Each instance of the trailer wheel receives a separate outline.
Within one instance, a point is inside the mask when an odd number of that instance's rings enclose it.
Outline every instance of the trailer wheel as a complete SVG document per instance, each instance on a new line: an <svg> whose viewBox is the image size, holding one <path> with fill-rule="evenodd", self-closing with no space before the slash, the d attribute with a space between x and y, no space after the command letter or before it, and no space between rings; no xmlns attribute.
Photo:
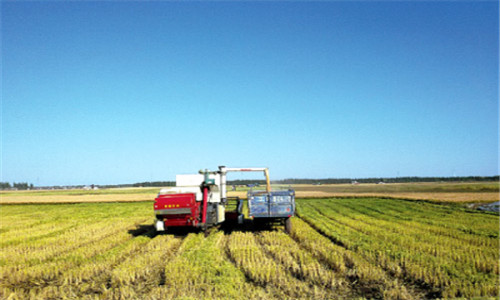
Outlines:
<svg viewBox="0 0 500 300"><path fill-rule="evenodd" d="M292 233L291 232L292 226L291 219L290 217L286 219L285 222L285 232L288 234Z"/></svg>

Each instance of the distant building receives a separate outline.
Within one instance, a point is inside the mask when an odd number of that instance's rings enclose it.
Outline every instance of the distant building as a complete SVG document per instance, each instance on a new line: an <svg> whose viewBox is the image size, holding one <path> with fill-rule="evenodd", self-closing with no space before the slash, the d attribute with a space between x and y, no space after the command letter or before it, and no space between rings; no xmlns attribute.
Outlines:
<svg viewBox="0 0 500 300"><path fill-rule="evenodd" d="M89 185L91 186L84 186L83 189L86 190L98 190L99 188L100 187L93 185Z"/></svg>

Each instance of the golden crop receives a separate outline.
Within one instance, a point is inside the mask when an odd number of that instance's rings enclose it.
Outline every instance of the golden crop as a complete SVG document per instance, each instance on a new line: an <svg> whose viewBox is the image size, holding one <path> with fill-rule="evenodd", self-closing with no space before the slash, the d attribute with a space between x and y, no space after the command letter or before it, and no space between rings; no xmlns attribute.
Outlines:
<svg viewBox="0 0 500 300"><path fill-rule="evenodd" d="M279 227L255 232L247 227L223 231L216 229L207 234L193 230L179 231L157 235L153 227L152 203L103 203L40 205L2 205L0 213L0 299L291 299L336 299L369 298L397 299L499 297L498 215L465 209L459 206L389 199L360 199L323 199L297 200L298 216L293 218L292 232L288 235Z"/></svg>

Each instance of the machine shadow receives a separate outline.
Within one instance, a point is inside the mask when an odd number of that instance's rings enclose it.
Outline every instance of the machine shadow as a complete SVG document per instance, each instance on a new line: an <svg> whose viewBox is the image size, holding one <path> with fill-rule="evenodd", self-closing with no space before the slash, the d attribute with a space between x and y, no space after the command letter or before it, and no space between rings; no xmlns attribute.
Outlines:
<svg viewBox="0 0 500 300"><path fill-rule="evenodd" d="M256 232L277 231L282 230L281 227L271 223L259 223L255 222L250 219L244 219L242 224L238 224L237 220L225 221L222 225L210 228L205 231L199 228L191 227L169 227L166 231L158 232L153 224L141 224L132 229L128 229L128 233L134 237L144 236L152 239L153 238L159 235L171 235L182 238L191 233L196 233L205 232L205 236L213 232L219 230L223 232L227 235L229 235L233 232Z"/></svg>
<svg viewBox="0 0 500 300"><path fill-rule="evenodd" d="M257 232L272 231L276 231L280 229L271 224L259 223L255 223L248 219L245 219L242 225L235 222L226 222L220 226L220 230L224 232L227 236L233 232Z"/></svg>
<svg viewBox="0 0 500 300"><path fill-rule="evenodd" d="M146 237L153 238L155 235L156 237L156 231L153 224L149 225L141 224L139 225L138 225L133 229L128 230L128 233L134 237L144 236Z"/></svg>
<svg viewBox="0 0 500 300"><path fill-rule="evenodd" d="M168 228L168 230L164 232L157 232L155 226L152 224L149 225L141 224L132 229L128 230L128 233L134 237L145 236L143 237L153 238L159 235L173 235L177 237L184 237L191 233L197 233L202 231L198 228L188 227L174 227Z"/></svg>

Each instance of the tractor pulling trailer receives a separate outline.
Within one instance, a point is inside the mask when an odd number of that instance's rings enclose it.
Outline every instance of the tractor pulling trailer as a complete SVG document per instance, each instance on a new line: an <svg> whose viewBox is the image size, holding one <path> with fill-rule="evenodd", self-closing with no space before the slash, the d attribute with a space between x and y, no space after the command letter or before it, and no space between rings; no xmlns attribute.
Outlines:
<svg viewBox="0 0 500 300"><path fill-rule="evenodd" d="M264 172L266 180L266 191L249 191L247 195L249 216L256 223L261 224L280 223L285 225L285 229L288 233L291 228L290 218L295 214L295 192L291 189L280 191L271 191L268 168L228 168L224 166L220 166L218 171L199 170L199 174L181 175L176 175L176 186L162 189L155 200L154 209L156 217L155 226L157 231L164 231L171 227L196 227L204 230L227 221L233 221L237 220L239 224L243 223L244 217L242 210L242 200L238 198L227 198L227 190L226 177L228 172Z"/></svg>

